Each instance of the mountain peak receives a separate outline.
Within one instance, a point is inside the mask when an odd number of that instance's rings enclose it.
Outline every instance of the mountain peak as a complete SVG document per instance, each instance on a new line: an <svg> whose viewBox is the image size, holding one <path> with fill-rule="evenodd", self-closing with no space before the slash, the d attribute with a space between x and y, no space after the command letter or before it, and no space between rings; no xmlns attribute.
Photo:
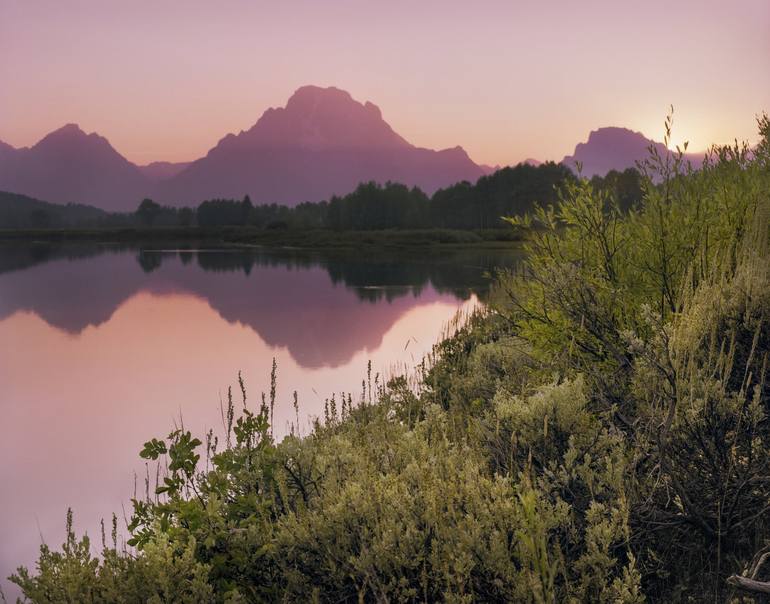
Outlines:
<svg viewBox="0 0 770 604"><path fill-rule="evenodd" d="M577 143L573 155L564 158L561 162L574 170L578 162L582 164L582 175L588 177L595 175L603 175L612 170L623 170L632 166L648 157L650 145L656 147L661 154L668 152L664 145L647 138L642 133L621 127L611 126L601 128L591 131L586 142Z"/></svg>
<svg viewBox="0 0 770 604"><path fill-rule="evenodd" d="M311 113L319 110L319 105L334 106L339 110L346 109L351 112L360 111L361 107L374 119L383 120L380 108L369 100L362 104L354 99L350 93L346 91L333 86L327 87L322 87L314 85L306 85L297 89L287 102L286 110L290 112L300 112Z"/></svg>
<svg viewBox="0 0 770 604"><path fill-rule="evenodd" d="M47 140L64 140L71 141L87 139L89 136L94 137L99 137L94 133L90 135L83 131L77 123L68 123L63 126L49 133L38 142L39 144Z"/></svg>
<svg viewBox="0 0 770 604"><path fill-rule="evenodd" d="M87 135L80 127L78 123L68 123L53 132L50 134L55 134L70 135L74 134L81 135Z"/></svg>
<svg viewBox="0 0 770 604"><path fill-rule="evenodd" d="M636 146L643 145L647 147L651 144L657 144L640 132L626 128L614 126L608 126L592 130L589 134L588 140L586 144L608 143L618 145L632 145Z"/></svg>
<svg viewBox="0 0 770 604"><path fill-rule="evenodd" d="M350 192L361 182L400 182L409 186L418 186L428 193L463 180L474 181L484 173L460 146L438 151L416 147L397 134L384 119L378 106L371 102L359 102L348 92L339 88L308 85L296 89L284 107L268 108L251 128L238 134L228 134L203 158L193 163L177 175L159 184L156 198L166 203L194 203L213 197L241 197L247 193L256 203L278 203L295 204L302 201L317 201Z"/></svg>
<svg viewBox="0 0 770 604"><path fill-rule="evenodd" d="M80 148L88 148L96 151L109 152L118 155L107 139L96 133L87 134L77 123L69 123L51 132L38 142L33 148L58 148L72 150L74 145Z"/></svg>
<svg viewBox="0 0 770 604"><path fill-rule="evenodd" d="M306 85L297 89L288 100L286 106L287 110L291 109L298 110L312 108L317 102L322 102L355 103L350 93L341 89L334 87L322 87L314 85Z"/></svg>
<svg viewBox="0 0 770 604"><path fill-rule="evenodd" d="M284 107L268 109L251 129L236 135L226 135L211 153L228 152L234 150L273 148L295 148L318 151L332 149L387 149L411 147L409 143L395 133L383 119L379 107L370 102L362 103L354 99L347 91L334 87L323 87L308 85L296 90Z"/></svg>
<svg viewBox="0 0 770 604"><path fill-rule="evenodd" d="M72 202L96 205L104 209L133 209L146 191L148 183L136 166L127 160L114 149L107 139L95 133L86 134L76 123L69 123L48 134L31 147L11 152L0 150L0 189L23 194L51 202L67 203Z"/></svg>

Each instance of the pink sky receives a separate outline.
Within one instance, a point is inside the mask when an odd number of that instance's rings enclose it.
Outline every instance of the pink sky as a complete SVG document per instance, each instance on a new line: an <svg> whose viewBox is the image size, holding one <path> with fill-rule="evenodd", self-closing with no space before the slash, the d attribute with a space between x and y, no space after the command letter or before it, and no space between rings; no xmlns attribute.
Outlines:
<svg viewBox="0 0 770 604"><path fill-rule="evenodd" d="M725 0L619 2L615 0L574 2L365 0L204 1L0 0L0 139L18 147L33 144L46 133L70 121L106 136L123 155L139 164L162 159L176 161L199 158L225 134L250 127L269 106L282 106L294 90L303 84L334 85L349 91L357 100L377 103L393 128L413 144L434 148L462 145L475 161L493 164L514 163L525 158L560 159L597 126L626 125L659 140L668 105L675 105L675 143L688 138L692 149L701 149L713 142L756 139L755 115L770 108L770 4L767 0Z"/></svg>

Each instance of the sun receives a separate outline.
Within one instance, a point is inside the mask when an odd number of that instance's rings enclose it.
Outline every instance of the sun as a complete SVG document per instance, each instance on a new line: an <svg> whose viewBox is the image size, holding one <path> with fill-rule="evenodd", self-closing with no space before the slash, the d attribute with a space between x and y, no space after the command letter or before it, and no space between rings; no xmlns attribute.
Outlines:
<svg viewBox="0 0 770 604"><path fill-rule="evenodd" d="M687 115L679 115L672 113L671 117L669 139L665 141L666 125L663 120L657 121L653 124L649 124L648 128L641 130L645 135L652 140L665 143L670 151L675 152L678 148L683 152L691 153L700 150L704 140L708 138L705 134L705 130L700 122Z"/></svg>
<svg viewBox="0 0 770 604"><path fill-rule="evenodd" d="M692 150L692 144L689 137L685 136L679 136L674 132L672 130L672 135L668 142L667 148L672 151L676 151L678 149L684 152L685 151Z"/></svg>

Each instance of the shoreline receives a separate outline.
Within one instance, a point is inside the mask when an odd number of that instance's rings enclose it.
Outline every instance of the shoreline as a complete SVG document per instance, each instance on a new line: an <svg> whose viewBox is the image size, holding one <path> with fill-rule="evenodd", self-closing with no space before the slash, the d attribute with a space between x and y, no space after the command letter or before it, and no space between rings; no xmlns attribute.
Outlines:
<svg viewBox="0 0 770 604"><path fill-rule="evenodd" d="M475 230L446 229L338 231L324 229L304 230L269 230L246 227L227 227L211 228L189 227L160 227L156 228L139 228L0 230L0 243L70 242L127 243L167 242L172 241L201 242L232 247L263 247L293 249L411 248L452 247L464 248L505 249L510 248L512 244L519 245L526 237L522 231L510 228Z"/></svg>

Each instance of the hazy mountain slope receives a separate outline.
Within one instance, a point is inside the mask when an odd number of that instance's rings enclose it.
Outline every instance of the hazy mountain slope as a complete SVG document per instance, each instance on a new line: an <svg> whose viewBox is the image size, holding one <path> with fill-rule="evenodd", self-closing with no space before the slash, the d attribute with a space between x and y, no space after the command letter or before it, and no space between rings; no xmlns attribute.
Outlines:
<svg viewBox="0 0 770 604"><path fill-rule="evenodd" d="M134 209L149 190L150 184L137 167L118 153L106 139L94 133L87 134L74 124L69 124L49 134L31 148L18 149L8 153L7 148L0 158L0 189L60 203L74 202L91 204L107 210L123 210Z"/></svg>
<svg viewBox="0 0 770 604"><path fill-rule="evenodd" d="M138 167L141 173L149 180L156 182L175 176L191 165L192 162L176 162L159 161Z"/></svg>

